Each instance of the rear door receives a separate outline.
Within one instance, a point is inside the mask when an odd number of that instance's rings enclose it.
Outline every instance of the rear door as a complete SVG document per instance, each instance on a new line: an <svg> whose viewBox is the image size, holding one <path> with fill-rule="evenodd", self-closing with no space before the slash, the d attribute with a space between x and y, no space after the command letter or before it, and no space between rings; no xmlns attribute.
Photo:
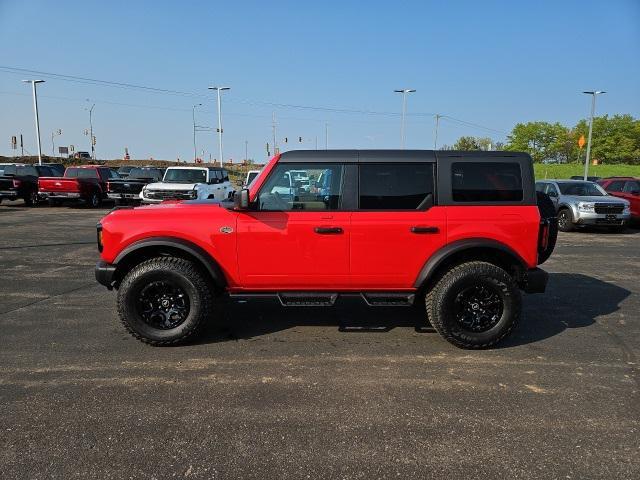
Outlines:
<svg viewBox="0 0 640 480"><path fill-rule="evenodd" d="M353 284L361 289L376 290L390 290L411 289L426 260L443 245L446 237L446 220L444 208L435 205L435 165L433 156L429 157L429 152L423 152L411 158L404 155L394 158L392 152L361 152L358 176L358 209L351 214L351 229L350 266Z"/></svg>
<svg viewBox="0 0 640 480"><path fill-rule="evenodd" d="M262 185L252 210L239 212L237 224L239 273L243 287L249 290L339 290L349 288L349 263L350 213L344 210L344 181L348 167L344 163L319 161L301 163L281 162L276 165ZM311 178L317 179L321 176L330 176L333 180L324 190L316 187L310 191L302 189L287 189L287 194L281 194L283 182L289 186L290 170L305 170Z"/></svg>

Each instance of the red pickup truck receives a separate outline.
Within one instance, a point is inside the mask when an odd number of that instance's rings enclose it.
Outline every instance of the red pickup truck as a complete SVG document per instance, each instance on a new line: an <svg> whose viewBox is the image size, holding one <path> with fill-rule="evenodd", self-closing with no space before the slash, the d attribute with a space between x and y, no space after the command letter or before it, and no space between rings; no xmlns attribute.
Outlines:
<svg viewBox="0 0 640 480"><path fill-rule="evenodd" d="M554 205L545 194L535 192L532 159L525 153L397 150L337 150L333 151L290 151L274 157L249 187L236 194L235 204L210 200L191 200L109 212L98 225L97 238L101 259L96 268L96 279L105 286L118 289L118 313L123 324L136 338L153 345L172 345L194 337L204 324L222 314L225 296L238 300L271 297L287 307L331 307L343 297L358 297L369 307L422 305L431 324L445 339L462 348L487 348L508 335L521 315L520 289L530 293L544 292L548 274L536 267L551 255L557 232ZM292 172L304 172L310 184L291 184Z"/></svg>
<svg viewBox="0 0 640 480"><path fill-rule="evenodd" d="M90 207L95 208L101 205L103 199L107 199L107 183L109 179L118 178L117 174L107 167L92 165L70 167L65 170L64 177L40 177L38 181L38 192L40 197L48 200L50 204L54 206L59 204L64 201L79 201L83 202Z"/></svg>
<svg viewBox="0 0 640 480"><path fill-rule="evenodd" d="M632 177L609 177L604 179L599 180L598 183L611 195L626 199L630 202L631 218L633 222L640 222L640 179Z"/></svg>

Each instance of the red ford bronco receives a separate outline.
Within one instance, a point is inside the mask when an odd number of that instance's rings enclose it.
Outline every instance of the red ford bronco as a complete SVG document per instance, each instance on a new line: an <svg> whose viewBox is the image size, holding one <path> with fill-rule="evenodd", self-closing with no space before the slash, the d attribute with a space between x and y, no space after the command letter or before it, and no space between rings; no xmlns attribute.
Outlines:
<svg viewBox="0 0 640 480"><path fill-rule="evenodd" d="M531 293L544 292L548 274L537 267L551 255L557 234L554 206L544 194L536 194L531 157L523 153L389 150L340 150L332 151L290 151L274 157L253 182L228 203L211 200L174 201L152 206L115 210L106 215L96 229L101 260L96 267L96 278L101 284L118 290L117 301L120 320L133 336L151 345L172 345L195 337L204 323L220 313L215 308L223 295L238 299L273 296L284 306L331 306L343 296L358 296L368 307L424 305L429 321L447 341L464 348L486 348L497 343L511 332L521 313L521 290ZM292 172L304 172L305 182L292 181Z"/></svg>

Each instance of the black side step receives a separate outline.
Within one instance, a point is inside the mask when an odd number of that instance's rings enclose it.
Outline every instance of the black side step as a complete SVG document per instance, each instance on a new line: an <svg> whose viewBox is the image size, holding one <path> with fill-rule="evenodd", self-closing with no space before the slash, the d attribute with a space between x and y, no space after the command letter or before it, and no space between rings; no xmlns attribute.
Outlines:
<svg viewBox="0 0 640 480"><path fill-rule="evenodd" d="M335 303L338 296L338 293L314 292L289 292L287 293L280 293L277 295L282 306L333 306Z"/></svg>
<svg viewBox="0 0 640 480"><path fill-rule="evenodd" d="M414 304L415 294L411 293L386 292L377 292L373 293L362 293L361 295L363 299L368 306L411 306Z"/></svg>

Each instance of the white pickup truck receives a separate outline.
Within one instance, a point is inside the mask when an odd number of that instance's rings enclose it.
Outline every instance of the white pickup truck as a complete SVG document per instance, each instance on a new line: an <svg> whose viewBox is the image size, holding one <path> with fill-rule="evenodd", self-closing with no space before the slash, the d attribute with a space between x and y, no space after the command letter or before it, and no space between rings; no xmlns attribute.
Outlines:
<svg viewBox="0 0 640 480"><path fill-rule="evenodd" d="M227 171L223 168L205 167L168 167L162 181L146 185L140 193L141 202L146 204L159 203L165 200L177 200L212 199L222 201L233 197L234 190L230 182Z"/></svg>

